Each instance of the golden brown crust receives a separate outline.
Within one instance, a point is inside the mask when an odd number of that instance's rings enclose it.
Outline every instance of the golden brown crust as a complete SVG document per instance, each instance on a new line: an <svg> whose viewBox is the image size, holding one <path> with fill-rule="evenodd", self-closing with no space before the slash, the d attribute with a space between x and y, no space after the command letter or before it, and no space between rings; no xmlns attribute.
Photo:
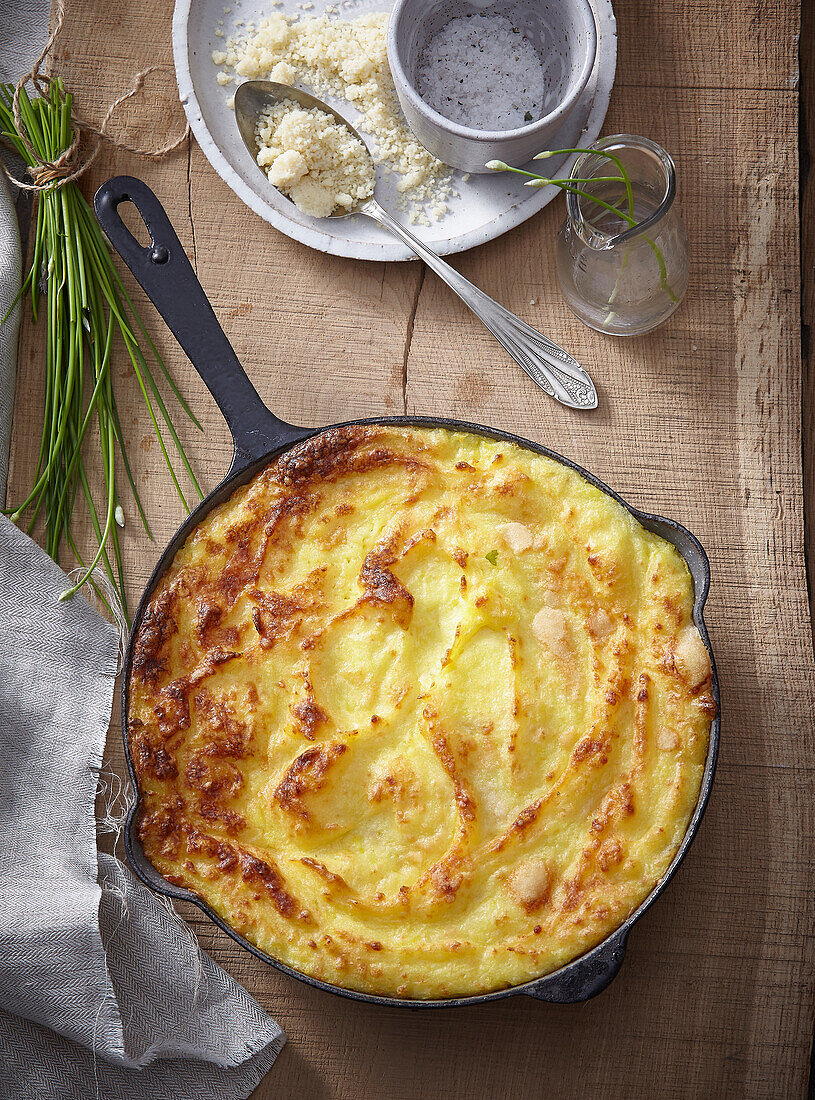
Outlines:
<svg viewBox="0 0 815 1100"><path fill-rule="evenodd" d="M286 453L207 517L179 552L147 608L135 640L129 692L129 744L143 799L137 828L146 854L166 878L197 893L243 936L290 965L337 985L411 997L461 996L521 982L556 968L602 939L646 896L676 851L698 795L714 708L708 653L692 623L692 584L674 548L638 526L623 509L568 469L528 451L457 432L365 426L323 432Z"/></svg>
<svg viewBox="0 0 815 1100"><path fill-rule="evenodd" d="M404 627L408 625L413 608L414 598L387 567L397 562L398 556L394 551L395 539L387 544L376 548L366 555L360 571L360 581L364 594L362 598L374 604L391 606L396 621Z"/></svg>
<svg viewBox="0 0 815 1100"><path fill-rule="evenodd" d="M156 595L149 603L142 618L138 635L134 643L131 673L134 677L148 683L155 683L159 675L166 670L159 656L169 637L177 628L172 612L175 594L171 588L166 588Z"/></svg>
<svg viewBox="0 0 815 1100"><path fill-rule="evenodd" d="M287 768L281 781L274 791L274 798L285 811L299 816L308 822L309 816L303 796L318 791L325 785L326 773L333 763L348 750L344 742L331 745L312 747L300 753Z"/></svg>

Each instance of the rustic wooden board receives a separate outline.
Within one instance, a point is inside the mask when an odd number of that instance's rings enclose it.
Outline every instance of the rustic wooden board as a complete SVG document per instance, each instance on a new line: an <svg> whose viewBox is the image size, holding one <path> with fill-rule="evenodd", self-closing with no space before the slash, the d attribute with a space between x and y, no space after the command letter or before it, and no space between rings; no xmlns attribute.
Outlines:
<svg viewBox="0 0 815 1100"><path fill-rule="evenodd" d="M720 768L711 806L693 851L666 895L632 933L626 966L607 992L585 1006L555 1007L520 998L481 1008L434 1013L386 1010L336 999L281 977L243 952L192 908L183 910L206 946L282 1023L290 1042L255 1097L266 1098L566 1097L804 1096L806 1089L815 1000L815 903L813 659L804 564L798 184L797 5L791 0L738 0L727 7L702 0L619 0L620 66L606 132L626 129L651 135L674 153L695 261L688 300L666 328L645 338L617 342L587 330L568 313L555 288L552 246L564 210L559 202L507 236L456 260L462 272L571 349L595 373L602 407L588 416L562 410L537 391L443 286L416 264L389 266L327 258L288 240L252 216L214 175L195 144L161 165L106 150L85 183L88 192L114 171L141 175L163 200L222 321L264 398L288 420L309 424L400 411L454 415L507 428L545 443L591 468L637 504L687 522L710 551L714 580L708 615L722 680L724 719ZM111 7L102 0L68 0L69 15L59 48L61 72L83 94L81 109L95 119L142 65L169 62L169 3L151 0ZM117 382L157 540L150 545L133 523L127 528L126 551L134 595L182 514L169 490L124 362L117 361ZM212 487L228 465L228 440L220 416L184 357L146 306L151 330L205 424L206 434L184 431L206 488ZM21 491L30 472L41 388L41 333L26 325L22 339L11 493ZM128 114L127 136L148 144L180 124L171 75L155 75ZM114 724L108 752L122 766Z"/></svg>
<svg viewBox="0 0 815 1100"><path fill-rule="evenodd" d="M801 64L801 126L800 130L801 200L801 257L802 291L801 303L803 374L803 444L805 511L807 530L806 546L808 579L815 576L815 543L811 527L815 497L815 162L815 28L815 5L805 3L802 8L802 22L799 52ZM812 590L810 580L810 605L813 609Z"/></svg>

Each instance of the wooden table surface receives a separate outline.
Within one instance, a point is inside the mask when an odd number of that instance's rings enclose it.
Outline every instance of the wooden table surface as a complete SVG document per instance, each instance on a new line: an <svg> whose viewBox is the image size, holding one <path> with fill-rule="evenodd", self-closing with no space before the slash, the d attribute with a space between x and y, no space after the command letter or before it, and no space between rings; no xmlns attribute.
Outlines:
<svg viewBox="0 0 815 1100"><path fill-rule="evenodd" d="M812 454L813 410L810 375L802 370L799 168L798 5L791 0L618 0L620 65L604 132L633 131L660 141L676 157L681 202L694 254L688 299L664 329L644 338L617 341L588 330L570 315L556 289L552 246L564 212L559 200L519 229L454 261L469 278L565 345L594 372L602 403L591 415L565 411L537 390L441 283L416 263L392 266L331 258L294 243L259 220L220 182L193 141L159 164L105 149L83 184L87 194L113 172L144 177L165 204L213 305L263 398L286 419L306 425L390 412L444 414L503 427L544 443L590 468L637 505L687 523L709 551L713 575L708 620L722 682L723 716L720 763L712 800L695 846L666 894L634 930L622 973L605 993L584 1006L556 1007L520 997L473 1009L438 1012L397 1011L340 1000L285 978L241 950L194 909L183 910L207 949L282 1023L290 1040L255 1099L383 1098L794 1097L806 1094L815 1007L814 670L805 568L803 438ZM57 49L58 65L86 117L97 119L143 65L158 64L141 97L120 115L120 134L149 145L182 125L172 76L169 0L68 0L68 18ZM124 356L117 354L115 379L139 479L154 523L154 544L131 522L125 532L126 560L134 597L180 518ZM204 487L212 488L229 464L229 441L219 412L152 309L139 298L150 329L207 430L183 432ZM31 476L42 390L42 331L26 323L22 337L10 494L16 498ZM804 321L813 321L812 230L810 218ZM120 768L119 730L113 725L108 753ZM804 33L813 45L811 10Z"/></svg>

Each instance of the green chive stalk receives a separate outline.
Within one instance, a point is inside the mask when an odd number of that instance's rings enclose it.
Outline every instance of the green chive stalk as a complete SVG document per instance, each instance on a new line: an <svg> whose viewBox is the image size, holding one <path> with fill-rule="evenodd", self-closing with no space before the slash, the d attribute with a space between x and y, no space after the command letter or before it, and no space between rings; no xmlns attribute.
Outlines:
<svg viewBox="0 0 815 1100"><path fill-rule="evenodd" d="M622 161L617 155L605 150L597 149L574 149L546 150L536 155L534 160L544 160L554 156L589 152L593 155L604 157L613 163L620 175L581 178L572 176L566 179L552 178L513 167L501 161L494 160L487 163L485 167L497 171L510 171L529 178L524 186L538 188L554 185L618 216L631 227L636 227L638 223L634 215L633 190L630 177ZM623 185L627 210L621 209L621 204L610 204L585 190L585 186L600 182L615 182ZM674 303L679 300L668 281L666 264L662 253L655 241L645 233L644 239L654 254L658 265L661 288ZM619 277L608 304L613 305L619 286ZM622 272L629 258L627 252L623 259ZM615 315L611 312L605 323Z"/></svg>
<svg viewBox="0 0 815 1100"><path fill-rule="evenodd" d="M201 491L157 383L153 363L185 413L200 430L201 425L181 395L141 321L116 271L107 242L91 209L74 182L55 180L39 192L31 264L15 303L27 295L35 323L43 311L46 334L45 393L42 433L32 487L25 498L5 512L17 523L26 515L29 533L43 516L45 549L58 564L66 545L82 570L76 583L59 596L66 600L89 581L106 604L105 596L93 579L94 569L102 567L126 614L125 584L119 530L126 523L117 485L117 466L121 466L132 492L141 523L152 538L125 446L111 372L111 358L117 338L123 342L176 492L185 508L190 508L174 465L181 464L200 499ZM0 85L0 134L35 173L44 164L53 164L73 143L72 97L57 78L42 96L31 100L23 87L19 98L20 130L15 124L12 85ZM71 530L76 506L83 501L98 545L86 565ZM99 503L88 475L86 454L91 428L98 434L98 459L102 469L104 490ZM170 438L173 458L163 437L163 429Z"/></svg>

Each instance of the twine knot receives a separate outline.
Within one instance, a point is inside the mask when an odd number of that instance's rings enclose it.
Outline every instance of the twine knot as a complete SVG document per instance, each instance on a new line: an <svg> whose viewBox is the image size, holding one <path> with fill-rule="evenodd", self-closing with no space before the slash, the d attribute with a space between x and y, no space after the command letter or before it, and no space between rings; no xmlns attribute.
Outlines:
<svg viewBox="0 0 815 1100"><path fill-rule="evenodd" d="M34 189L41 190L58 181L62 182L74 176L78 167L79 130L77 130L69 147L62 152L54 161L43 161L26 169L26 174L31 177Z"/></svg>

